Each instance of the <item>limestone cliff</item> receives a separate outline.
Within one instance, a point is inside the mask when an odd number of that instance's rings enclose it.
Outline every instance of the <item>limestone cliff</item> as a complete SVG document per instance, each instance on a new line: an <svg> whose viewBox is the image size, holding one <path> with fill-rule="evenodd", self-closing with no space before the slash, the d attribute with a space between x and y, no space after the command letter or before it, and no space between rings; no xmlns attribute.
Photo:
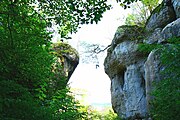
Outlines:
<svg viewBox="0 0 180 120"><path fill-rule="evenodd" d="M113 110L121 117L127 119L140 119L147 118L149 113L149 109L150 107L149 103L151 99L150 93L152 89L152 82L155 80L160 80L162 76L159 74L162 69L163 71L163 67L161 65L158 53L156 50L151 51L150 53L146 54L139 52L138 48L138 44L141 43L153 44L154 43L163 44L167 44L167 39L174 36L179 37L180 35L180 18L179 14L180 6L178 0L164 0L160 6L156 9L150 17L145 28L145 32L140 28L136 26L119 26L112 41L111 46L108 50L108 53L104 63L105 71L111 80L111 97Z"/></svg>
<svg viewBox="0 0 180 120"><path fill-rule="evenodd" d="M55 53L57 57L57 64L60 64L61 65L63 70L60 70L60 72L63 72L64 76L68 77L68 81L69 80L72 74L79 63L79 56L77 51L68 44L67 43L59 42L60 43L55 43L53 44L53 48L55 51Z"/></svg>

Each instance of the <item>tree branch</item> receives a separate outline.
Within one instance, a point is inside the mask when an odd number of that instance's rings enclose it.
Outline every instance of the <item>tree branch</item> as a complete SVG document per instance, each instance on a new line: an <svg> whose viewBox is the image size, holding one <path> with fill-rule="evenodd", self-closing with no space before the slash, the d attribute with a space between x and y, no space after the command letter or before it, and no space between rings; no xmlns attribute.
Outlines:
<svg viewBox="0 0 180 120"><path fill-rule="evenodd" d="M98 53L103 52L111 46L112 45L110 45L106 46L104 49L97 51L99 52L95 52L96 54L100 54Z"/></svg>

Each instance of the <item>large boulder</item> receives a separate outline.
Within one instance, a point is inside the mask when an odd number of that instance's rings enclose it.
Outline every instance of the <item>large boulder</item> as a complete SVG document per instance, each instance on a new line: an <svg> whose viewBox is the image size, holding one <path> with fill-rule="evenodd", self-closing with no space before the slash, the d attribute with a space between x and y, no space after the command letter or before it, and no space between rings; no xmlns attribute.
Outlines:
<svg viewBox="0 0 180 120"><path fill-rule="evenodd" d="M163 43L166 43L168 39L174 36L176 37L180 37L180 18L179 18L174 21L166 25L163 29L159 28L157 28L150 34L145 38L143 42L147 44Z"/></svg>
<svg viewBox="0 0 180 120"><path fill-rule="evenodd" d="M55 51L54 54L56 54L57 58L57 63L55 64L60 64L62 67L63 71L61 69L61 73L62 71L64 75L64 76L68 77L68 81L69 80L72 74L76 68L79 63L79 56L77 51L68 44L66 43L60 42L58 43L54 43L53 46L53 50Z"/></svg>
<svg viewBox="0 0 180 120"><path fill-rule="evenodd" d="M122 42L124 41L122 40L137 40L140 36L141 38L141 36L143 32L143 28L141 27L135 26L137 25L132 26L126 25L121 25L123 26L119 26L116 31L111 45L112 48L115 48L116 46L117 45Z"/></svg>
<svg viewBox="0 0 180 120"><path fill-rule="evenodd" d="M161 4L156 8L154 10L151 15L146 24L146 30L148 31L152 31L157 28L162 28L164 27L169 23L175 20L176 19L176 15L173 7L171 3L169 3L169 0L168 1L164 2L166 1L161 2L163 3Z"/></svg>
<svg viewBox="0 0 180 120"><path fill-rule="evenodd" d="M124 66L127 66L131 64L135 63L140 60L142 56L143 57L141 52L138 51L138 43L142 42L140 41L138 41L136 37L138 37L139 36L133 37L137 32L139 34L138 31L139 32L136 26L119 26L117 30L114 38L111 44L111 46L108 50L108 54L105 60L105 62L108 62L108 64L104 64L106 73L109 73L110 77L112 78L114 74L118 73L120 70L124 68ZM130 28L132 29L131 32L128 32Z"/></svg>
<svg viewBox="0 0 180 120"><path fill-rule="evenodd" d="M161 33L164 40L168 39L174 36L179 37L180 37L180 18L178 18L178 19L170 23L163 28L162 33Z"/></svg>
<svg viewBox="0 0 180 120"><path fill-rule="evenodd" d="M161 33L162 29L160 28L156 28L152 33L147 36L148 37L144 39L143 42L147 44L154 44L160 42L158 41L162 41L163 37L162 39L162 34Z"/></svg>

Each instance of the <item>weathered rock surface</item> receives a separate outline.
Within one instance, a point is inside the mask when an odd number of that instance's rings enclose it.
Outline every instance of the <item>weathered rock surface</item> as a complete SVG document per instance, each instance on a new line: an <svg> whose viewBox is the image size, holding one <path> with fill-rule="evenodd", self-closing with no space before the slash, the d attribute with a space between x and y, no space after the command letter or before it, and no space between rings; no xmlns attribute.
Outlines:
<svg viewBox="0 0 180 120"><path fill-rule="evenodd" d="M66 43L54 43L54 45L53 49L55 50L58 57L58 62L61 66L62 64L64 74L68 77L68 81L69 80L72 74L76 68L79 63L79 56L77 51L68 44Z"/></svg>
<svg viewBox="0 0 180 120"><path fill-rule="evenodd" d="M124 69L124 67L129 65L133 63L136 63L139 59L138 55L139 56L141 56L139 52L137 50L138 46L137 41L132 41L128 40L123 42L122 43L117 45L112 52L111 54L110 52L106 59L107 62L109 62L109 64L105 64L106 72L110 73L111 76L109 77L114 77L115 74L121 71L121 69ZM118 69L113 69L116 68ZM133 54L130 54L131 53Z"/></svg>
<svg viewBox="0 0 180 120"><path fill-rule="evenodd" d="M78 55L74 54L70 55L71 54L65 54L64 57L64 69L66 72L69 80L71 76L79 63L79 59Z"/></svg>
<svg viewBox="0 0 180 120"><path fill-rule="evenodd" d="M172 0L173 5L175 13L176 13L176 18L180 18L180 0Z"/></svg>
<svg viewBox="0 0 180 120"><path fill-rule="evenodd" d="M134 40L138 38L136 37L141 35L139 34L142 34L143 30L144 29L135 25L133 26L122 25L124 26L120 26L118 27L114 36L114 38L112 42L112 48L115 48L116 46L117 45L123 41L124 40ZM137 32L134 32L135 31Z"/></svg>
<svg viewBox="0 0 180 120"><path fill-rule="evenodd" d="M151 23L152 24L148 26L149 30L153 30L152 32L148 32L148 34L144 35L143 39L138 36L143 36L143 32L139 33L138 29L134 28L134 26L128 27L130 26L123 26L118 28L110 47L106 58L104 64L105 71L111 80L111 100L113 109L121 118L133 120L136 119L148 119L150 104L152 97L150 93L153 89L152 83L155 81L159 81L163 76L160 75L160 73L163 69L163 66L161 65L159 55L160 51L154 50L148 54L144 54L138 51L138 43L155 44L168 44L167 39L173 37L180 37L180 19L170 18L167 11L171 9L170 11L174 11L172 6L170 9L168 5L172 5L171 0L165 0L165 7L162 8L158 14L154 15L156 19L150 18ZM162 25L160 22L165 19L170 19L164 21ZM179 0L174 0L177 1ZM147 25L146 28L147 30Z"/></svg>
<svg viewBox="0 0 180 120"><path fill-rule="evenodd" d="M112 80L112 85L111 89L112 95L112 103L113 107L117 113L121 115L121 117L125 118L141 117L146 116L147 110L145 106L146 106L146 97L144 91L145 86L145 82L141 72L140 73L139 69L144 66L140 66L143 64L133 64L129 66L123 71L124 73L118 75L118 73ZM142 114L139 114L140 113Z"/></svg>
<svg viewBox="0 0 180 120"><path fill-rule="evenodd" d="M135 40L126 40L126 38L121 38L122 42L117 45L113 50L114 51L110 52L106 58L105 63L105 70L111 79L111 86L112 104L113 108L121 117L126 118L130 118L139 117L143 118L147 114L146 99L145 87L144 70L143 72L144 66L144 61L145 63L144 55L138 51L138 45L139 41ZM112 43L116 40L115 38ZM136 31L133 32L136 33Z"/></svg>
<svg viewBox="0 0 180 120"><path fill-rule="evenodd" d="M172 5L170 4L171 5L167 4L163 4L163 3L157 7L153 12L148 21L146 25L146 30L148 31L152 31L156 28L162 28L164 27L169 23L175 20L176 19L176 15Z"/></svg>
<svg viewBox="0 0 180 120"><path fill-rule="evenodd" d="M175 36L179 37L180 35L180 18L178 18L178 19L172 22L165 27L164 27L162 31L162 35L163 39L167 39L172 37Z"/></svg>
<svg viewBox="0 0 180 120"><path fill-rule="evenodd" d="M160 63L159 54L157 50L153 50L148 56L146 61L144 65L145 79L145 84L146 94L147 106L148 112L149 110L151 106L150 107L150 102L152 98L153 97L149 94L152 92L153 89L153 85L152 87L153 82L158 81L161 79L160 72L163 68Z"/></svg>
<svg viewBox="0 0 180 120"><path fill-rule="evenodd" d="M147 44L152 44L157 43L161 40L163 39L162 36L161 31L163 30L161 28L157 28L146 38L145 38L143 42Z"/></svg>

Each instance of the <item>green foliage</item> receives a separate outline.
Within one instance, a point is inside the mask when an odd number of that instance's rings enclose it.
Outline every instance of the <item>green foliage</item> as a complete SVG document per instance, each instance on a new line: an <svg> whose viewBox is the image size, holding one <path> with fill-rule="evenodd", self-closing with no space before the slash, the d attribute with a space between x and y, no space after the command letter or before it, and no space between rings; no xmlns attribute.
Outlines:
<svg viewBox="0 0 180 120"><path fill-rule="evenodd" d="M56 66L57 69L53 71L52 66L57 61L57 57L49 53L52 53L50 32L47 32L47 27L50 26L50 22L54 21L60 25L60 31L64 30L70 32L75 30L82 21L83 24L89 21L100 21L101 15L108 7L105 3L105 1L97 2L98 1L83 3L79 4L75 10L83 9L79 12L73 12L71 7L80 2L68 0L64 1L54 1L56 0L48 1L44 0L40 1L35 5L36 0L1 0L0 3L0 51L0 91L1 89L0 97L0 119L7 120L44 120L75 119L83 118L84 112L78 111L81 107L71 94L69 94L69 89L66 89L67 78L62 73L63 70L61 65ZM84 14L88 11L82 8L88 7L88 6L94 9L87 14L93 14L88 17L80 16L80 14ZM83 22L86 17L90 19ZM67 25L70 27L66 29ZM99 5L102 5L100 9Z"/></svg>
<svg viewBox="0 0 180 120"><path fill-rule="evenodd" d="M120 25L116 31L116 34L119 34L123 37L120 37L124 39L123 40L129 39L130 40L142 40L146 34L145 35L145 31L143 27L140 27L136 25L122 25L121 27ZM121 40L120 41L116 41L116 44L120 43L118 42L123 42Z"/></svg>
<svg viewBox="0 0 180 120"><path fill-rule="evenodd" d="M89 119L92 120L90 119L95 120L122 120L111 110L104 112L99 112L95 110L92 110L89 115Z"/></svg>
<svg viewBox="0 0 180 120"><path fill-rule="evenodd" d="M45 103L46 103L46 105L50 106L53 111L54 111L53 115L56 120L77 120L81 118L85 118L83 117L86 116L86 111L82 111L80 110L84 107L80 105L78 101L76 101L74 97L70 91L69 92L69 88L64 88L66 89L57 90L55 94L53 95L51 99L47 99Z"/></svg>
<svg viewBox="0 0 180 120"><path fill-rule="evenodd" d="M162 49L162 53L161 57L162 63L165 67L165 69L162 73L163 76L164 74L164 79L159 82L155 84L155 89L152 94L156 97L155 98L152 102L153 107L152 112L154 119L161 120L172 120L179 119L180 117L179 113L180 111L180 95L179 91L180 85L180 61L180 38L171 38L168 42L172 43Z"/></svg>
<svg viewBox="0 0 180 120"><path fill-rule="evenodd" d="M142 3L147 7L150 12L151 14L153 10L153 9L157 7L159 2L159 0L141 0Z"/></svg>
<svg viewBox="0 0 180 120"><path fill-rule="evenodd" d="M98 111L94 109L90 106L86 106L83 110L84 111L88 112L87 113L86 117L82 120L122 120L117 116L118 115L114 113L111 108L106 108L106 109L102 111Z"/></svg>
<svg viewBox="0 0 180 120"><path fill-rule="evenodd" d="M136 21L136 16L132 14L128 14L128 15L125 22L126 25L136 25L135 19Z"/></svg>
<svg viewBox="0 0 180 120"><path fill-rule="evenodd" d="M117 0L115 1L120 2L120 7L121 5L124 9L129 8L130 8L130 5L135 2L141 1L147 8L148 6L148 9L151 13L152 11L155 7L156 6L158 5L159 0Z"/></svg>
<svg viewBox="0 0 180 120"><path fill-rule="evenodd" d="M1 80L0 85L0 91L1 89L0 98L0 116L1 114L0 119L7 120L5 119L9 120L14 119L12 120L17 120L21 119L26 120L38 119L51 120L51 114L49 114L53 112L39 105L37 100L34 99L32 95L28 90L28 89L18 84L12 80Z"/></svg>
<svg viewBox="0 0 180 120"><path fill-rule="evenodd" d="M156 120L173 120L178 119L180 118L179 114L180 110L180 95L179 91L180 85L180 60L180 39L179 37L175 37L173 38L172 38L167 41L170 44L162 45L158 44L154 45L141 45L141 51L148 50L146 51L150 51L153 49L158 49L160 55L161 61L161 63L164 67L164 69L161 74L162 74L163 78L161 81L154 83L154 90L151 94L155 97L154 98L151 104L152 104L152 108L151 111L152 117Z"/></svg>
<svg viewBox="0 0 180 120"><path fill-rule="evenodd" d="M60 57L61 56L64 54L67 54L72 55L72 54L77 56L78 57L79 56L77 50L73 48L67 43L61 42L56 42L58 43L53 43L52 46L53 49L55 50L54 53L55 54Z"/></svg>
<svg viewBox="0 0 180 120"><path fill-rule="evenodd" d="M60 26L59 32L61 36L61 38L66 38L69 32L76 32L79 25L84 24L89 24L89 23L93 24L94 22L97 23L102 17L102 13L106 12L105 11L110 9L110 6L106 4L107 0L57 0L41 0L43 1L38 1L39 3L38 11L46 14L41 15L43 16L47 16L49 17L44 17L49 23L54 22ZM29 1L30 3L34 3L35 1L36 0Z"/></svg>
<svg viewBox="0 0 180 120"><path fill-rule="evenodd" d="M157 6L156 4L156 8L152 11L151 10L152 15L154 13L159 13L162 8L164 5L163 3L162 3Z"/></svg>
<svg viewBox="0 0 180 120"><path fill-rule="evenodd" d="M104 113L103 117L104 119L105 120L123 120L116 115L118 114L116 114L111 110L107 111L109 112Z"/></svg>
<svg viewBox="0 0 180 120"><path fill-rule="evenodd" d="M93 1L85 0L37 0L24 0L26 1L20 0L16 0L12 1L2 0L1 3L1 9L0 7L1 14L6 14L6 12L4 8L3 10L3 5L5 8L8 4L13 6L13 7L21 5L22 6L26 5L26 7L36 8L35 10L31 9L32 12L31 15L38 15L38 17L42 19L40 20L45 20L47 26L51 27L53 22L54 23L59 26L59 33L61 36L61 38L67 38L68 33L77 32L77 30L81 24L87 24L92 23L90 24L97 23L102 17L102 15L105 11L110 9L110 5L107 5L107 0L91 0ZM27 11L28 13L27 9L21 9Z"/></svg>
<svg viewBox="0 0 180 120"><path fill-rule="evenodd" d="M158 44L146 44L142 43L138 45L138 49L140 52L147 53L149 54L152 50L157 49L162 47L162 45Z"/></svg>
<svg viewBox="0 0 180 120"><path fill-rule="evenodd" d="M150 13L146 6L144 4L138 3L134 3L131 8L133 11L130 15L129 13L127 17L126 16L125 24L128 25L136 25L144 27L147 19L148 19Z"/></svg>
<svg viewBox="0 0 180 120"><path fill-rule="evenodd" d="M128 15L125 22L126 25L136 25L144 27L150 15L154 9L155 8L159 5L159 3L158 5L159 0L141 0L141 2L135 3L131 5L131 9L134 11L130 14L128 14Z"/></svg>
<svg viewBox="0 0 180 120"><path fill-rule="evenodd" d="M4 7L3 12L7 13L6 14L2 14L1 17L1 27L0 25L1 32L0 39L1 41L0 46L1 52L0 50L1 62L1 70L0 68L1 79L6 80L13 80L20 84L24 87L28 88L31 93L35 95L36 93L36 88L39 88L41 84L48 81L49 79L52 75L51 69L51 65L54 61L52 56L49 54L50 40L49 33L46 32L46 26L45 21L39 19L38 15L33 15L32 12L32 8L25 4L24 3L21 7L13 5L7 2L6 4L6 1L4 5L1 4L0 8Z"/></svg>
<svg viewBox="0 0 180 120"><path fill-rule="evenodd" d="M46 89L44 88L44 84L47 84L52 75L51 69L51 65L53 62L53 56L49 55L50 40L49 33L46 32L46 25L45 21L40 19L37 15L32 14L32 7L26 4L22 4L21 6L18 6L9 1L1 1L0 8L2 11L0 18L1 20L0 31L1 29L0 40L0 67L0 87L1 91L0 97L1 105L1 119L21 119L26 120L39 119L50 120L52 116L51 114L51 110L46 108L39 103L46 98L45 93Z"/></svg>

